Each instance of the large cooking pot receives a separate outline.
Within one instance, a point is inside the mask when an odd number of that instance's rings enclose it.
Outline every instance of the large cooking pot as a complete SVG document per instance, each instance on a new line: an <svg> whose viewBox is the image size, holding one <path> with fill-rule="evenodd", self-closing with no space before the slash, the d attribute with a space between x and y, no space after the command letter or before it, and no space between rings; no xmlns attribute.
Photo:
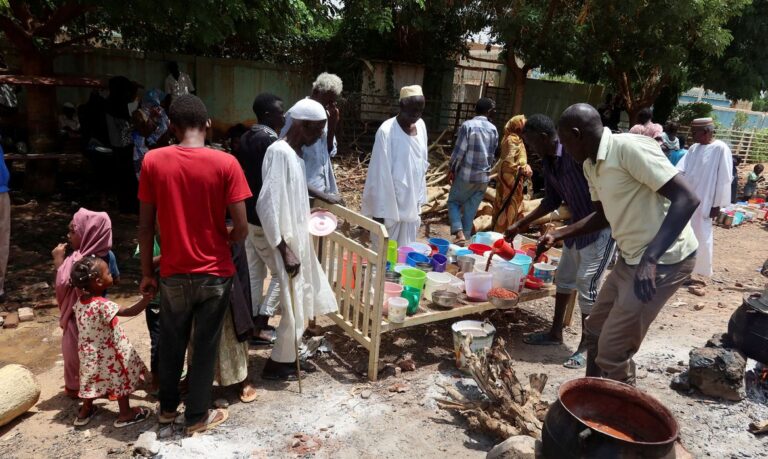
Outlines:
<svg viewBox="0 0 768 459"><path fill-rule="evenodd" d="M629 385L611 380L587 377L572 380L560 385L558 401L549 408L544 423L542 434L542 450L544 458L675 458L674 444L679 435L679 427L671 412L651 396Z"/></svg>
<svg viewBox="0 0 768 459"><path fill-rule="evenodd" d="M762 294L754 294L745 298L742 305L732 314L728 326L728 337L730 346L739 350L748 357L768 365L768 293L768 289Z"/></svg>

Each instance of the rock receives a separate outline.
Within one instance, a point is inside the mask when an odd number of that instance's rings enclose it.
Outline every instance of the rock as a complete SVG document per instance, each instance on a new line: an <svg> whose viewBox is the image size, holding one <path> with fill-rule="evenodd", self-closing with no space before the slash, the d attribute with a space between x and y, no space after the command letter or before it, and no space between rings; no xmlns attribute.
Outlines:
<svg viewBox="0 0 768 459"><path fill-rule="evenodd" d="M705 297L706 293L704 289L692 286L687 290L692 294L701 297Z"/></svg>
<svg viewBox="0 0 768 459"><path fill-rule="evenodd" d="M694 308L695 311L699 311L703 309L704 309L705 305L703 304L695 304L693 308Z"/></svg>
<svg viewBox="0 0 768 459"><path fill-rule="evenodd" d="M688 371L682 373L675 376L672 380L670 384L670 388L677 391L686 392L690 390L690 384L688 375Z"/></svg>
<svg viewBox="0 0 768 459"><path fill-rule="evenodd" d="M9 364L0 369L0 402L0 426L5 425L34 406L39 399L41 390L40 385L31 371L22 365L14 364Z"/></svg>
<svg viewBox="0 0 768 459"><path fill-rule="evenodd" d="M292 448L296 448L301 445L301 440L297 439L294 439L292 442L291 446Z"/></svg>
<svg viewBox="0 0 768 459"><path fill-rule="evenodd" d="M730 346L728 337L727 333L719 333L712 336L706 343L706 347L713 348L726 348Z"/></svg>
<svg viewBox="0 0 768 459"><path fill-rule="evenodd" d="M396 383L394 384L388 388L389 392L398 393L402 393L407 392L409 388L407 384L400 383Z"/></svg>
<svg viewBox="0 0 768 459"><path fill-rule="evenodd" d="M509 438L493 447L486 455L486 459L535 459L536 455L536 440L532 437L524 435L517 435Z"/></svg>
<svg viewBox="0 0 768 459"><path fill-rule="evenodd" d="M682 370L679 368L675 366L669 366L666 368L666 372L671 374L680 373Z"/></svg>
<svg viewBox="0 0 768 459"><path fill-rule="evenodd" d="M19 317L17 313L16 312L12 312L5 317L5 322L4 320L3 328L8 329L13 329L18 327L19 321Z"/></svg>
<svg viewBox="0 0 768 459"><path fill-rule="evenodd" d="M142 456L149 457L155 456L159 453L161 444L157 439L157 433L153 431L144 431L138 438L134 446L134 452Z"/></svg>
<svg viewBox="0 0 768 459"><path fill-rule="evenodd" d="M50 300L46 301L41 301L34 304L33 308L36 309L45 309L54 308L58 307L58 303L54 300Z"/></svg>
<svg viewBox="0 0 768 459"><path fill-rule="evenodd" d="M721 302L718 302L717 307L719 308L723 308L727 307Z"/></svg>
<svg viewBox="0 0 768 459"><path fill-rule="evenodd" d="M744 285L742 283L738 282L737 281L734 285L735 287L740 288L744 287Z"/></svg>
<svg viewBox="0 0 768 459"><path fill-rule="evenodd" d="M372 393L372 391L370 390L363 390L361 393L361 398L364 399L368 399L371 397Z"/></svg>
<svg viewBox="0 0 768 459"><path fill-rule="evenodd" d="M0 317L0 327L2 327L4 325L5 319L4 317Z"/></svg>
<svg viewBox="0 0 768 459"><path fill-rule="evenodd" d="M160 426L158 432L157 437L161 439L165 439L174 436L174 428L173 424L169 424L171 425L164 426Z"/></svg>
<svg viewBox="0 0 768 459"><path fill-rule="evenodd" d="M34 313L32 308L28 307L22 307L24 308L19 308L17 312L19 317L19 321L22 322L26 322L35 320L34 319Z"/></svg>
<svg viewBox="0 0 768 459"><path fill-rule="evenodd" d="M745 398L744 375L746 364L746 359L741 353L735 350L720 348L706 347L693 349L690 353L689 370L689 379L691 387L698 389L702 394L734 401L739 401Z"/></svg>
<svg viewBox="0 0 768 459"><path fill-rule="evenodd" d="M221 398L214 400L214 406L221 409L228 408L229 406L229 402L225 399Z"/></svg>
<svg viewBox="0 0 768 459"><path fill-rule="evenodd" d="M397 363L398 367L403 371L407 372L411 371L415 371L416 367L416 366L415 362L411 359L407 359L401 361Z"/></svg>

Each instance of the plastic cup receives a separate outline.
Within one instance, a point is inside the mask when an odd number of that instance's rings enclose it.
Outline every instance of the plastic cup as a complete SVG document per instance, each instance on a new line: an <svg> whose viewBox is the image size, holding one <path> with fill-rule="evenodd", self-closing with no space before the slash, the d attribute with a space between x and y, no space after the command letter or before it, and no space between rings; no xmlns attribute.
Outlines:
<svg viewBox="0 0 768 459"><path fill-rule="evenodd" d="M541 279L544 284L552 284L554 279L554 275L557 268L547 263L535 263L534 266L534 277Z"/></svg>
<svg viewBox="0 0 768 459"><path fill-rule="evenodd" d="M393 323L404 323L409 303L407 299L399 297L394 297L387 300L388 304L388 320Z"/></svg>
<svg viewBox="0 0 768 459"><path fill-rule="evenodd" d="M421 290L424 288L426 277L426 272L417 269L408 267L402 270L401 273L401 285L411 287Z"/></svg>
<svg viewBox="0 0 768 459"><path fill-rule="evenodd" d="M506 260L510 260L514 257L516 253L514 247L508 243L503 239L499 239L493 244L493 248L497 255Z"/></svg>
<svg viewBox="0 0 768 459"><path fill-rule="evenodd" d="M476 261L472 256L468 255L459 256L457 261L460 271L465 272L472 272Z"/></svg>
<svg viewBox="0 0 768 459"><path fill-rule="evenodd" d="M398 244L396 240L388 240L387 258L388 262L393 266L398 262Z"/></svg>
<svg viewBox="0 0 768 459"><path fill-rule="evenodd" d="M450 244L451 245L449 241L441 238L430 238L429 243L437 247L439 253L443 255L447 255Z"/></svg>
<svg viewBox="0 0 768 459"><path fill-rule="evenodd" d="M408 254L414 251L415 250L411 247L407 246L402 246L397 249L397 263L406 263L406 258Z"/></svg>
<svg viewBox="0 0 768 459"><path fill-rule="evenodd" d="M471 273L466 273L464 277L467 296L471 299L475 300L486 301L488 297L488 292L492 289L493 276L492 274L483 272L482 273L475 272Z"/></svg>
<svg viewBox="0 0 768 459"><path fill-rule="evenodd" d="M489 246L493 243L492 235L488 232L477 232L473 238L473 242L477 244L481 244Z"/></svg>
<svg viewBox="0 0 768 459"><path fill-rule="evenodd" d="M432 264L434 272L440 273L445 271L448 261L446 256L438 253L432 256Z"/></svg>

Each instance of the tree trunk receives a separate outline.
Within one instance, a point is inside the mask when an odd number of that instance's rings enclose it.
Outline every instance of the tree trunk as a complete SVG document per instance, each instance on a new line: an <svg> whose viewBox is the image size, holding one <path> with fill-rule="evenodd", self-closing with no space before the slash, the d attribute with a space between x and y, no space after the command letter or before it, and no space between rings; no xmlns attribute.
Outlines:
<svg viewBox="0 0 768 459"><path fill-rule="evenodd" d="M524 69L520 69L515 66L513 71L514 75L515 88L512 115L522 114L522 108L525 89L527 78L527 73Z"/></svg>
<svg viewBox="0 0 768 459"><path fill-rule="evenodd" d="M31 151L35 153L44 153L53 151L56 144L57 122L56 86L26 86L26 117ZM43 51L38 51L24 56L21 62L21 74L27 76L53 76L53 60L51 56Z"/></svg>

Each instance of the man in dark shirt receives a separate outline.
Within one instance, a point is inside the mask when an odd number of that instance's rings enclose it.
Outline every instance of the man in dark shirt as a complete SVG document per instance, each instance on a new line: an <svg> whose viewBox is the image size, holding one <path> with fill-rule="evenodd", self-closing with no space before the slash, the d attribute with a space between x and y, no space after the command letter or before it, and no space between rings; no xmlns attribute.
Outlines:
<svg viewBox="0 0 768 459"><path fill-rule="evenodd" d="M530 223L556 210L563 202L567 203L574 222L590 215L593 211L588 185L581 167L570 155L564 154L553 121L544 115L536 114L528 119L523 130L523 138L529 154L538 154L542 159L546 195L539 207L507 229L506 238L510 242L516 234L527 229ZM609 228L601 231L565 240L556 280L557 287L554 318L551 330L525 336L524 343L536 345L557 345L563 342L562 332L567 306L574 292L578 290L578 298L583 320L587 317L597 297L598 289L606 269L614 254L615 244ZM583 337L577 350L564 364L567 368L583 368L586 362Z"/></svg>
<svg viewBox="0 0 768 459"><path fill-rule="evenodd" d="M262 165L267 148L278 139L278 135L285 122L283 103L282 99L270 93L261 93L254 99L253 110L257 118L257 123L248 131L243 134L239 143L239 150L236 155L242 167L253 196L245 202L249 232L245 245L249 268L252 304L252 314L254 318L254 344L272 344L275 339L275 329L267 324L269 317L273 315L277 307L280 291L280 287L274 275L265 295L263 291L263 287L268 268L270 272L275 273L273 252L265 238L256 209L256 203L263 184Z"/></svg>

